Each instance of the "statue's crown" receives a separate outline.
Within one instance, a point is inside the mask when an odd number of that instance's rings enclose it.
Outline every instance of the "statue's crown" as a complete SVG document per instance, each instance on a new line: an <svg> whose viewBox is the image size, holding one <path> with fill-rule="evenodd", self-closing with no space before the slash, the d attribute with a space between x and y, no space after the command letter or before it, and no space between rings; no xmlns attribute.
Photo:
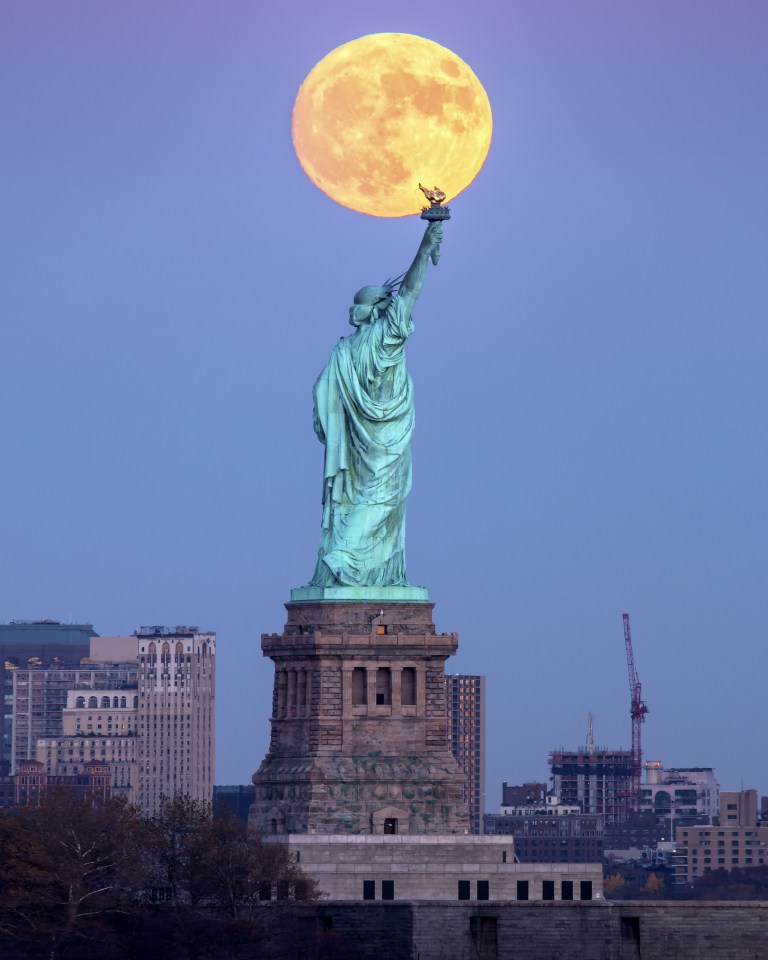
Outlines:
<svg viewBox="0 0 768 960"><path fill-rule="evenodd" d="M358 290L354 296L354 304L361 305L374 304L379 300L392 294L392 287L388 285L366 285Z"/></svg>

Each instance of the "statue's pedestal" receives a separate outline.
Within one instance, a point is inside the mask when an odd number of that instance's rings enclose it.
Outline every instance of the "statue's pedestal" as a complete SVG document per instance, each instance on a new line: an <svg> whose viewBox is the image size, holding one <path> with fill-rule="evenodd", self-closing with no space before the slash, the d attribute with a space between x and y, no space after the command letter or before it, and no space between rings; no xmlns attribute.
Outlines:
<svg viewBox="0 0 768 960"><path fill-rule="evenodd" d="M262 649L275 663L271 742L267 756L253 778L257 793L248 821L261 834L338 834L463 835L469 832L468 811L462 798L464 778L450 751L447 729L444 674L444 661L457 651L457 634L436 634L429 599L390 601L378 587L376 599L343 601L326 596L287 603L288 619L283 634L263 635ZM387 590L421 590L413 587Z"/></svg>

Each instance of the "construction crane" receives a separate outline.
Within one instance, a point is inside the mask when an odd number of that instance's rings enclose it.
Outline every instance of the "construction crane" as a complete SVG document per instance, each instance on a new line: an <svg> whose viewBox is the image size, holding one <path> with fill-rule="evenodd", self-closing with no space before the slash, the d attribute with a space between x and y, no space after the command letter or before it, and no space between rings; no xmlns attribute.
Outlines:
<svg viewBox="0 0 768 960"><path fill-rule="evenodd" d="M642 760L641 731L642 724L648 711L648 707L642 698L641 684L638 678L635 666L630 628L629 614L623 613L623 622L631 699L631 724L632 728L631 745L630 792L630 810L634 812L639 810L640 800Z"/></svg>

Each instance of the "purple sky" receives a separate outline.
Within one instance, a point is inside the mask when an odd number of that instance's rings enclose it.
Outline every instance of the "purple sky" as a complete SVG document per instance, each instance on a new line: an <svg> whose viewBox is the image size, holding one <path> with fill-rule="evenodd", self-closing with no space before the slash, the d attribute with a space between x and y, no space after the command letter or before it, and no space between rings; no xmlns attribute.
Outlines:
<svg viewBox="0 0 768 960"><path fill-rule="evenodd" d="M490 156L478 179L453 205L439 268L430 272L408 351L419 413L408 529L409 577L430 590L440 631L460 631L461 649L450 670L488 675L488 809L498 806L501 781L547 778L547 750L585 743L588 711L594 711L597 744L630 746L629 699L621 614L630 611L637 666L650 711L644 730L645 755L671 766L714 765L723 788L768 790L768 763L762 747L768 665L766 511L768 128L768 7L763 0L418 3L302 2L112 2L6 3L0 16L0 195L3 279L0 289L0 423L4 454L0 482L0 620L46 616L92 622L102 634L127 632L142 624L195 623L219 633L218 782L247 782L267 749L272 670L260 654L259 634L281 630L289 589L307 582L314 566L320 518L322 448L311 431L311 387L335 340L348 333L347 310L354 289L407 268L422 230L418 220L375 220L335 206L307 180L292 152L289 117L297 89L310 68L336 45L371 32L419 33L451 48L471 65L488 91L496 122Z"/></svg>

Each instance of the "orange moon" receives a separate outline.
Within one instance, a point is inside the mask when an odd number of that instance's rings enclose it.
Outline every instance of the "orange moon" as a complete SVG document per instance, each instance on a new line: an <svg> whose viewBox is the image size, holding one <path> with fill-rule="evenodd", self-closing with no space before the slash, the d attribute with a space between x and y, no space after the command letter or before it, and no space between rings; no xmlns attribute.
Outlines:
<svg viewBox="0 0 768 960"><path fill-rule="evenodd" d="M336 48L315 66L301 86L294 105L292 127L294 147L303 169L314 184L342 206L377 217L399 217L418 213L427 203L417 184L441 188L450 200L467 187L480 170L490 147L493 117L486 91L469 66L450 50L429 40L409 34L383 33L362 37Z"/></svg>

